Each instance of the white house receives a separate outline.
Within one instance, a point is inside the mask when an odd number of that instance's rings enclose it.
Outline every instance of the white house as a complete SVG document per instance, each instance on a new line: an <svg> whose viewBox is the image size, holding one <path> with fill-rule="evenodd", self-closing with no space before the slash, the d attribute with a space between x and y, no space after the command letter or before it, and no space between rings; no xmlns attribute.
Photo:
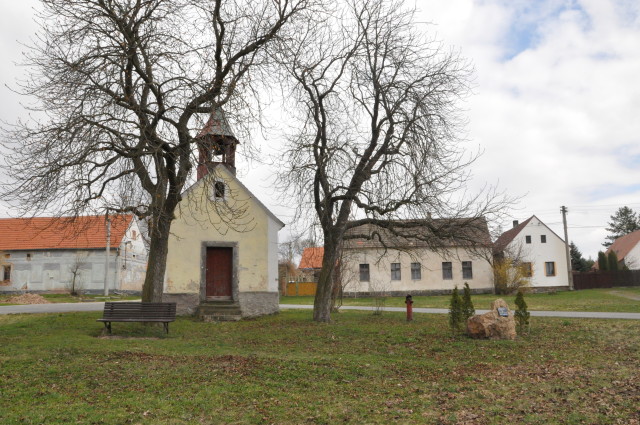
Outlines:
<svg viewBox="0 0 640 425"><path fill-rule="evenodd" d="M104 216L85 216L73 218L59 217L18 218L0 219L0 252L2 256L2 266L0 272L0 291L6 292L25 291L67 291L73 286L78 290L95 293L104 291L106 269L108 289L112 290L140 292L145 278L147 259L147 250L142 237L137 219L130 215L110 215L110 231L108 269L106 268L107 222Z"/></svg>
<svg viewBox="0 0 640 425"><path fill-rule="evenodd" d="M384 229L371 225L364 225L347 230L341 262L340 275L344 292L349 295L380 293L395 296L447 293L457 286L460 290L466 282L474 292L493 292L493 272L489 261L491 254L491 240L485 219L459 219L455 220L437 219L411 221L411 228L403 231L406 237L394 235ZM421 238L435 228L443 228L447 226L450 237L442 238ZM355 235L369 235L369 238L360 237L349 239Z"/></svg>
<svg viewBox="0 0 640 425"><path fill-rule="evenodd" d="M513 228L503 233L494 244L494 252L502 253L506 256L516 257L529 271L530 280L532 288L549 289L567 289L569 284L565 242L546 225L534 215L522 223L513 222Z"/></svg>
<svg viewBox="0 0 640 425"><path fill-rule="evenodd" d="M611 251L615 252L621 266L623 265L632 270L636 270L640 269L640 230L638 230L616 239L608 249L605 254L608 255Z"/></svg>

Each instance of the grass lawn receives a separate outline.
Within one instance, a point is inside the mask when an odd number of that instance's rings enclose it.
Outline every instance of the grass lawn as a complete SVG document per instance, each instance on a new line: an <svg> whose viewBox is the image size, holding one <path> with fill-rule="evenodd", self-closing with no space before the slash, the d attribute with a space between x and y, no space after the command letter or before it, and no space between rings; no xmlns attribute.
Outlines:
<svg viewBox="0 0 640 425"><path fill-rule="evenodd" d="M39 294L51 303L71 303L80 302L103 301L135 300L140 299L140 295L111 295L107 298L102 295L90 294L85 294L81 296L73 296L67 293L61 294ZM16 294L2 294L0 297L0 305L9 305L11 304L6 302L10 298Z"/></svg>
<svg viewBox="0 0 640 425"><path fill-rule="evenodd" d="M573 291L561 291L553 293L526 294L525 299L529 310L586 311L631 312L640 312L640 300L626 297L640 298L640 288L618 288ZM415 296L413 307L434 308L449 308L450 296ZM499 296L491 294L473 295L472 300L476 309L488 309L492 301L500 297L506 300L511 308L515 308L515 296ZM343 305L350 305L373 306L376 301L372 298L343 298ZM281 304L313 304L313 297L281 297ZM388 297L385 302L385 306L396 307L405 307L405 297Z"/></svg>
<svg viewBox="0 0 640 425"><path fill-rule="evenodd" d="M418 315L413 323L405 323L403 313L386 313L378 317L367 312L349 311L334 315L334 324L312 323L310 311L285 311L279 315L232 323L205 323L182 317L171 325L171 333L164 337L162 327L113 323L115 337L102 338L102 324L95 322L100 313L0 316L0 423L5 424L272 424L393 424L638 424L640 420L640 330L638 321L534 318L530 335L515 341L477 341L449 335L446 315Z"/></svg>

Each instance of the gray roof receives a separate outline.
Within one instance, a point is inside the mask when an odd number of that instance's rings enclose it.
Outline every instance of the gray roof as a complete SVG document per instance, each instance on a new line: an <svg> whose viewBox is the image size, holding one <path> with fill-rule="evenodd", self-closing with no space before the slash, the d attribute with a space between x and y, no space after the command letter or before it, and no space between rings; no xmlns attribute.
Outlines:
<svg viewBox="0 0 640 425"><path fill-rule="evenodd" d="M345 248L380 248L385 246L389 248L415 248L422 247L426 248L449 247L491 247L491 238L485 217L477 218L429 219L407 220L396 220L378 224L365 224L348 229L345 234Z"/></svg>
<svg viewBox="0 0 640 425"><path fill-rule="evenodd" d="M219 106L213 109L207 122L197 135L196 138L200 138L208 136L227 136L231 137L236 138L226 118L224 111Z"/></svg>

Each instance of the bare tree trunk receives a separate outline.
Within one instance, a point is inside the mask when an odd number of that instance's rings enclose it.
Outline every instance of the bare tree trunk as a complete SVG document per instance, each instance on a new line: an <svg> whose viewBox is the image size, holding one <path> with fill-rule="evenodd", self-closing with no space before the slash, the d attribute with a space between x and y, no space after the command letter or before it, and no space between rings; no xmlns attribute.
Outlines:
<svg viewBox="0 0 640 425"><path fill-rule="evenodd" d="M155 237L151 238L147 270L143 286L142 297L142 302L161 302L162 298L168 251L168 240L172 220L162 213L151 232L158 232Z"/></svg>
<svg viewBox="0 0 640 425"><path fill-rule="evenodd" d="M335 246L329 238L325 238L325 243L322 269L319 276L316 294L314 300L313 321L329 323L333 302L333 286L335 283L333 277L333 273L337 258L337 250Z"/></svg>

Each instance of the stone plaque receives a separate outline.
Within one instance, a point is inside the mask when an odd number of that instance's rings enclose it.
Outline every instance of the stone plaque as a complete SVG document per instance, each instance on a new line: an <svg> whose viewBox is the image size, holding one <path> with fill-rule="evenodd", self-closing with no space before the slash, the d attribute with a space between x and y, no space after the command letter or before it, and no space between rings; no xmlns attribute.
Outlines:
<svg viewBox="0 0 640 425"><path fill-rule="evenodd" d="M497 308L499 316L504 317L508 317L508 309L505 307L499 307Z"/></svg>

